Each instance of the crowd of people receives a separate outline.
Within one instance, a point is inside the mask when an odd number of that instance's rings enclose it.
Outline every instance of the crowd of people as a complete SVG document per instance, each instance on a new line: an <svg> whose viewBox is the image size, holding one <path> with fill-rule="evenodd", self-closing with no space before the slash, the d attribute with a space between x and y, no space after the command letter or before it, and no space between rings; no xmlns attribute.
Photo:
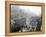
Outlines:
<svg viewBox="0 0 46 37"><path fill-rule="evenodd" d="M31 19L28 18L28 21L26 20L27 18L25 18L17 19L13 20L13 24L11 24L11 32L30 32L37 31L41 31L41 27L42 23L41 17L37 17L36 19L36 17L32 17Z"/></svg>

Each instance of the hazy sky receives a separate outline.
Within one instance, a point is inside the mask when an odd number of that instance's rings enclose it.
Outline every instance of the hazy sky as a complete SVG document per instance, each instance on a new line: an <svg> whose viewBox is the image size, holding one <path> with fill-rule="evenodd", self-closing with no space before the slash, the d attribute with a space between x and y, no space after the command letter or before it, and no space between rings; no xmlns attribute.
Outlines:
<svg viewBox="0 0 46 37"><path fill-rule="evenodd" d="M37 15L35 16L40 16L41 14L41 7L39 6L19 6L13 5L11 6L13 13L17 11L15 10L17 6L21 11L22 9L24 13L33 14Z"/></svg>
<svg viewBox="0 0 46 37"><path fill-rule="evenodd" d="M26 13L35 14L39 16L40 14L41 16L41 7L39 6L18 6L19 8L24 10L25 12Z"/></svg>

